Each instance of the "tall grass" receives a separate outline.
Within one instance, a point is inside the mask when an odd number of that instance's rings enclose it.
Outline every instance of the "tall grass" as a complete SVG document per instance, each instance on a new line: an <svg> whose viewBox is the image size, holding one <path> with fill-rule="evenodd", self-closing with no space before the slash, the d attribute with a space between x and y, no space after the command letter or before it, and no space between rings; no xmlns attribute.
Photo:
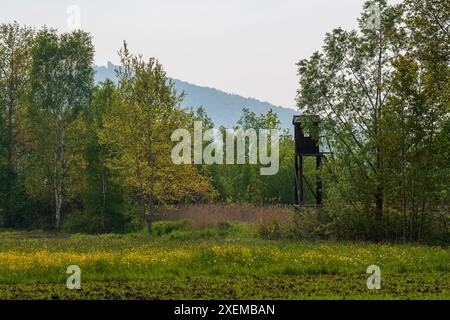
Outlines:
<svg viewBox="0 0 450 320"><path fill-rule="evenodd" d="M183 206L170 210L168 210L158 216L158 220L190 220L195 228L205 228L221 222L234 222L257 223L272 217L277 219L281 223L285 224L292 223L293 219L292 210L292 206L282 205L266 205L262 206L227 204L201 204L197 205L191 205Z"/></svg>

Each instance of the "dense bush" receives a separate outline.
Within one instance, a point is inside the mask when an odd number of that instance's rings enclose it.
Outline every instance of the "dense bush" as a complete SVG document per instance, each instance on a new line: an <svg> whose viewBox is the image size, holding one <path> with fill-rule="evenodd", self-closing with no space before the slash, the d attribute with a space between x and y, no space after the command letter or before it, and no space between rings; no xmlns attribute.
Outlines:
<svg viewBox="0 0 450 320"><path fill-rule="evenodd" d="M153 224L152 234L159 237L165 237L174 240L190 240L214 238L219 238L227 236L233 226L230 222L224 221L218 222L205 227L196 227L192 220L182 219L184 220L166 221L158 221Z"/></svg>
<svg viewBox="0 0 450 320"><path fill-rule="evenodd" d="M258 227L258 233L261 238L265 239L276 240L281 238L283 234L282 229L282 225L278 219L274 216L273 217L272 215L267 217L261 218Z"/></svg>
<svg viewBox="0 0 450 320"><path fill-rule="evenodd" d="M152 229L152 233L159 236L167 235L172 233L176 231L185 230L186 230L192 225L191 221L187 220L180 220L176 221L159 221L154 223Z"/></svg>

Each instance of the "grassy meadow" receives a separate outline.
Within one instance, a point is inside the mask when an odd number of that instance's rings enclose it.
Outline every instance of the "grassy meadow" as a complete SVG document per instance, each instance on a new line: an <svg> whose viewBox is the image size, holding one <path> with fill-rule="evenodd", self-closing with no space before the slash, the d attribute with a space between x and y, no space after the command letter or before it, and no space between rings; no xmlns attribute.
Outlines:
<svg viewBox="0 0 450 320"><path fill-rule="evenodd" d="M356 243L342 243L330 241L299 241L262 239L258 234L258 225L249 222L223 223L200 227L200 218L197 223L187 220L156 222L153 227L153 234L139 233L93 235L34 232L0 231L0 299L324 299L450 299L450 252L448 248L427 246ZM66 289L66 270L69 265L78 265L81 270L81 290ZM366 285L368 275L365 271L369 265L378 265L381 269L381 290L369 290Z"/></svg>

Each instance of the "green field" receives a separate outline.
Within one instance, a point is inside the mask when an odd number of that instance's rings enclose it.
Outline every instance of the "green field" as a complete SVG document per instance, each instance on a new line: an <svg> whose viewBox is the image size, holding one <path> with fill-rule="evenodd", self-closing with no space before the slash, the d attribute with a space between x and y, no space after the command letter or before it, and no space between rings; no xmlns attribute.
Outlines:
<svg viewBox="0 0 450 320"><path fill-rule="evenodd" d="M248 237L238 237L232 232L226 235L219 235L203 230L201 234L187 236L168 234L151 236L143 234L111 235L60 235L17 232L0 232L0 299L319 299L450 299L450 252L447 248L422 246L338 243L332 242L296 242L264 240ZM69 265L78 265L81 270L81 290L70 290L66 288L66 270ZM369 290L366 285L367 277L366 268L374 264L381 268L381 290Z"/></svg>

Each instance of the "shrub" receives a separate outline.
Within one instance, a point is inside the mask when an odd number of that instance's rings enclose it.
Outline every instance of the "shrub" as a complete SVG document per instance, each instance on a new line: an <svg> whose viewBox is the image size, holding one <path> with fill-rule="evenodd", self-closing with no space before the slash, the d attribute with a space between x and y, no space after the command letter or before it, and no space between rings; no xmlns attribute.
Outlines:
<svg viewBox="0 0 450 320"><path fill-rule="evenodd" d="M241 222L257 224L261 219L270 215L276 216L279 221L289 223L291 222L291 206L273 205L265 205L261 206L241 204L198 204L196 205L188 205L166 210L163 215L164 220L176 220L187 219L192 221L193 227L200 229L214 226L219 223L226 221L230 223Z"/></svg>
<svg viewBox="0 0 450 320"><path fill-rule="evenodd" d="M332 233L330 229L329 230L328 218L323 210L317 209L309 209L303 208L302 210L293 214L293 223L287 226L286 237L292 240L317 240L322 239L324 240L332 238Z"/></svg>
<svg viewBox="0 0 450 320"><path fill-rule="evenodd" d="M81 211L76 211L64 217L61 228L62 232L81 233L97 233L98 231L99 219L95 217L92 217L85 212Z"/></svg>
<svg viewBox="0 0 450 320"><path fill-rule="evenodd" d="M221 222L217 222L216 226L217 232L218 230L219 235L224 236L227 234L232 227L232 225L230 222L224 221L219 221Z"/></svg>
<svg viewBox="0 0 450 320"><path fill-rule="evenodd" d="M334 215L330 224L330 230L335 236L337 240L366 241L372 241L378 238L382 232L380 229L381 225L375 221L374 215L369 213L356 213L351 210L347 210L338 215Z"/></svg>
<svg viewBox="0 0 450 320"><path fill-rule="evenodd" d="M185 230L189 229L190 225L191 227L191 222L188 220L179 220L177 221L160 221L153 223L152 229L152 233L159 236L167 235L172 233L176 231Z"/></svg>
<svg viewBox="0 0 450 320"><path fill-rule="evenodd" d="M270 216L269 217L261 218L258 227L258 234L261 238L273 240L280 239L282 235L281 224L277 219L276 217Z"/></svg>

